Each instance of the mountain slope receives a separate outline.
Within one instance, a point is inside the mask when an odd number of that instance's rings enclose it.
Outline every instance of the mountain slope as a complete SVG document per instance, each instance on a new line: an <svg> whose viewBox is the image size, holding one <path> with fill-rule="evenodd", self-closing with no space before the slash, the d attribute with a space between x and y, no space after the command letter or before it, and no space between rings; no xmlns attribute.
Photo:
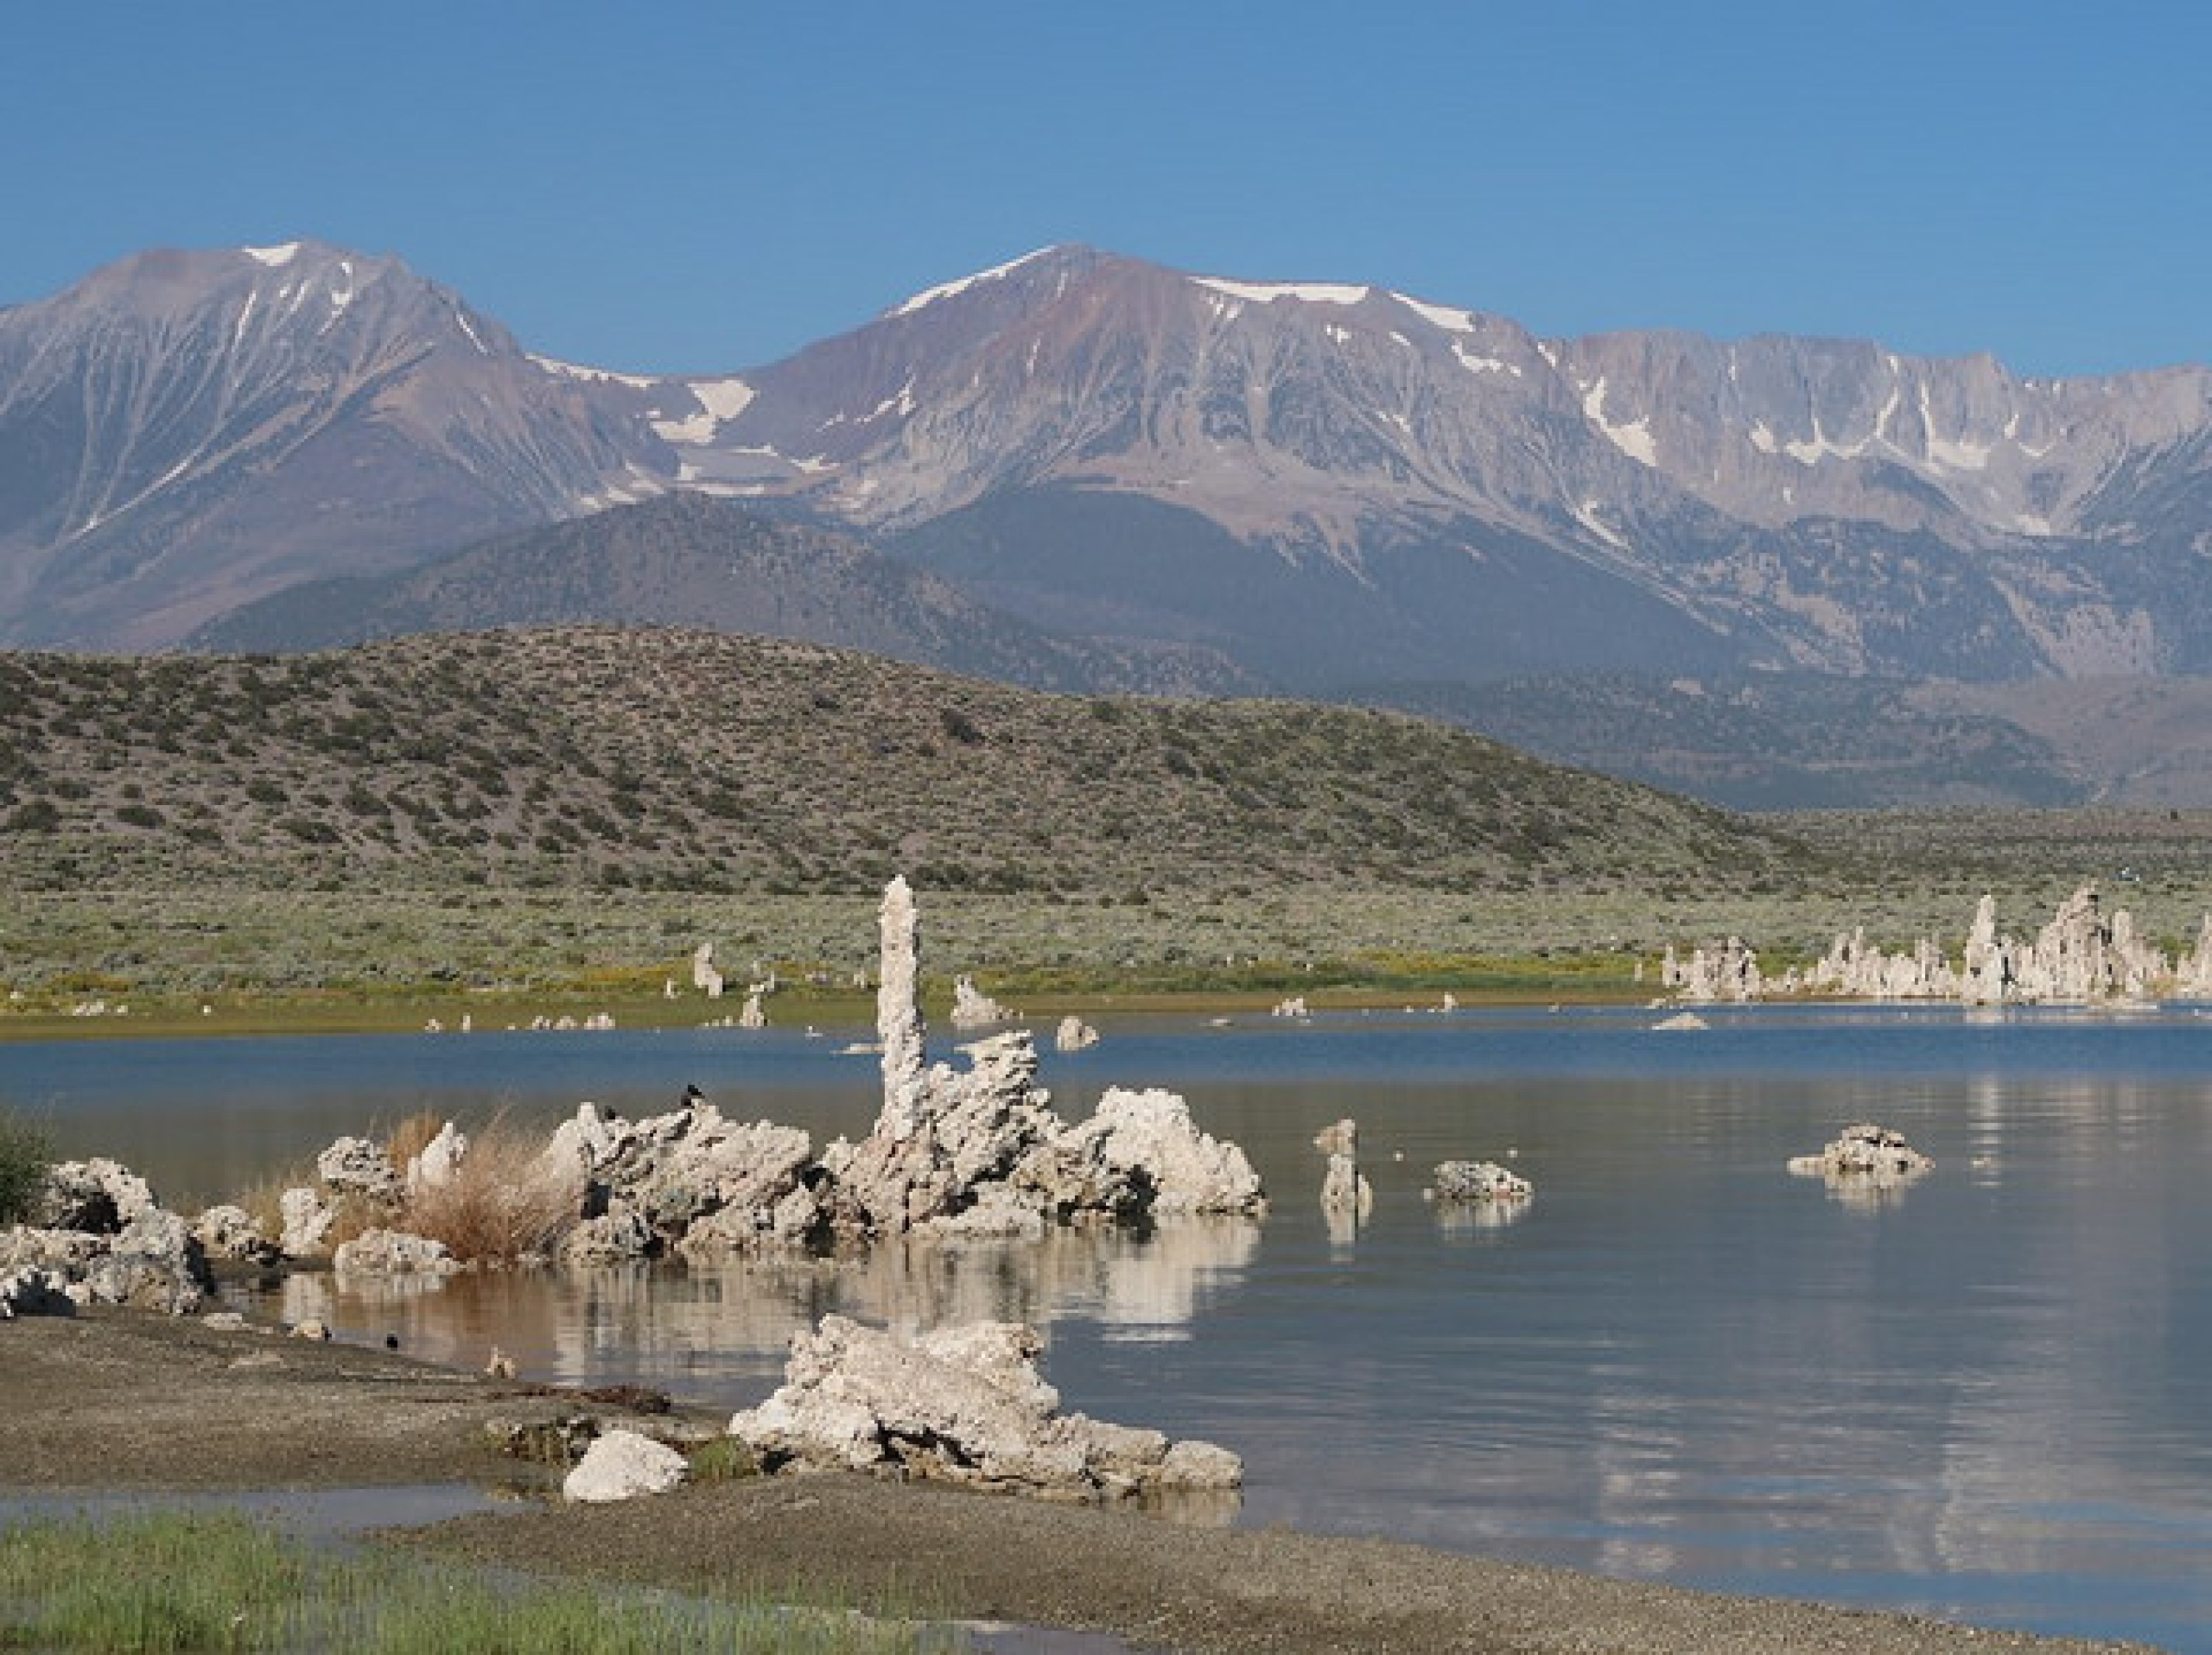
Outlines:
<svg viewBox="0 0 2212 1655"><path fill-rule="evenodd" d="M658 439L596 409L587 393L526 357L501 328L394 261L298 243L213 253L150 252L105 270L57 299L0 312L0 640L129 646L168 643L199 621L336 564L370 574L498 528L562 518L625 490L648 489L665 459Z"/></svg>
<svg viewBox="0 0 2212 1655"><path fill-rule="evenodd" d="M13 888L293 883L373 892L402 884L641 886L694 890L870 890L902 869L929 886L1036 891L1243 890L1272 883L1469 892L1557 885L1590 890L1741 889L1799 866L1802 846L1705 806L1540 762L1466 731L1392 714L1288 702L1117 700L1042 694L817 646L699 633L592 627L411 638L343 652L283 658L0 656L0 859Z"/></svg>
<svg viewBox="0 0 2212 1655"><path fill-rule="evenodd" d="M325 649L413 634L599 622L699 627L818 643L1042 688L1230 694L1255 687L1224 658L1193 646L1128 646L1059 639L988 609L945 581L890 560L848 537L763 518L727 503L685 492L495 539L416 568L385 576L307 582L234 612L194 635L192 647L216 652L278 652Z"/></svg>
<svg viewBox="0 0 2212 1655"><path fill-rule="evenodd" d="M2027 379L1989 359L1917 360L1862 342L1628 333L1547 341L1504 318L1365 285L1266 282L1182 273L1085 247L1054 247L933 289L785 361L732 374L645 378L531 358L491 322L392 261L301 244L222 253L143 255L46 301L0 312L0 639L112 648L165 646L241 605L311 579L385 578L484 539L677 490L727 496L867 537L1000 609L1063 634L1222 650L1258 677L1305 691L1613 671L2006 682L2212 671L2212 372L2195 367L2073 381ZM570 587L610 615L656 615L675 596L618 590L667 577L645 557Z"/></svg>
<svg viewBox="0 0 2212 1655"><path fill-rule="evenodd" d="M2071 382L2021 380L1990 360L1917 361L1862 343L1768 338L1729 344L1662 333L1543 342L1509 321L1364 286L1256 283L1188 276L1079 248L1057 248L917 298L854 332L745 376L729 416L686 428L682 473L699 486L784 495L980 580L1068 626L1115 591L1194 633L1236 637L1236 605L1199 590L1210 577L1237 585L1242 547L1321 613L1341 612L1340 579L1373 593L1376 616L1356 645L1371 660L1410 646L1416 676L1436 668L1419 619L1462 640L1455 670L1475 679L1636 652L1754 667L1990 678L2197 670L2207 660L2212 596L2194 505L2211 493L2212 375L2197 368ZM1166 585L1094 549L1079 599L1054 524L1079 497L1094 525L1137 500L1201 519L1213 549ZM1548 627L1480 625L1486 611L1551 617ZM1143 506L1115 535L1137 541Z"/></svg>

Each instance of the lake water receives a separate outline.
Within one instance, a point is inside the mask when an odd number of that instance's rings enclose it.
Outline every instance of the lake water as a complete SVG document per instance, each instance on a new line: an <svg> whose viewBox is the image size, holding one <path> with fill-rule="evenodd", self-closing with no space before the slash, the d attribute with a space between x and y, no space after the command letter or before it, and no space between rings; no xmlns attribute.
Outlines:
<svg viewBox="0 0 2212 1655"><path fill-rule="evenodd" d="M1711 1013L1705 1031L1658 1032L1646 1010L1522 1011L1106 1022L1101 1046L1042 1061L1063 1113L1086 1113L1105 1084L1167 1085L1186 1094L1201 1126L1247 1148L1275 1200L1266 1222L1172 1228L1145 1240L1066 1236L1039 1246L892 1247L845 1268L795 1263L463 1278L428 1292L338 1293L326 1276L295 1277L270 1311L326 1316L342 1334L473 1366L497 1343L533 1378L644 1383L738 1408L775 1388L788 1335L830 1309L910 1329L986 1315L1030 1319L1048 1331L1047 1370L1070 1409L1222 1442L1246 1458L1243 1501L1182 1517L1372 1535L1726 1590L1809 1597L2212 1651L2212 1021L2188 1008L2154 1015L1760 1008ZM630 1114L663 1112L694 1082L729 1113L860 1135L876 1108L874 1061L841 1054L843 1030L531 1034L0 1046L0 1100L46 1121L70 1152L112 1154L148 1174L172 1205L222 1197L349 1133L432 1107L476 1125L497 1112L548 1124L587 1098ZM1929 1175L1878 1200L1851 1199L1784 1168L1861 1118L1895 1126L1937 1162ZM1537 1189L1517 1217L1483 1224L1426 1205L1419 1191L1439 1159L1507 1158ZM1323 1222L1315 1131L1353 1115L1377 1204L1357 1234Z"/></svg>

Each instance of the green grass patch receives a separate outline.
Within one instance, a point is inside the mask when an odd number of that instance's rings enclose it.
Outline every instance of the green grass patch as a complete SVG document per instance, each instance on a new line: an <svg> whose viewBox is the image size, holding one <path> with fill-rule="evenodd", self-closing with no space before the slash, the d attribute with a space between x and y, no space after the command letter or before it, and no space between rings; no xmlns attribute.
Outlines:
<svg viewBox="0 0 2212 1655"><path fill-rule="evenodd" d="M355 1651L377 1655L684 1655L702 1651L758 1652L763 1655L908 1655L965 1649L964 1638L937 1626L870 1620L841 1611L787 1609L761 1600L732 1601L480 1571L384 1552L311 1546L238 1512L168 1511L110 1518L26 1521L0 1530L0 1647L123 1655L198 1655L198 1652Z"/></svg>

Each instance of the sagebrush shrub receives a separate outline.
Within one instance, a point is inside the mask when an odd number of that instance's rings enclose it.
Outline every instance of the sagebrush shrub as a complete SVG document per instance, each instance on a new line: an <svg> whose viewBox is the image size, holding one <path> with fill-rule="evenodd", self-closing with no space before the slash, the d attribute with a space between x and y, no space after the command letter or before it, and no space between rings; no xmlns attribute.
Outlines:
<svg viewBox="0 0 2212 1655"><path fill-rule="evenodd" d="M0 1224L27 1222L42 1196L53 1159L52 1143L46 1133L9 1111L0 1109Z"/></svg>

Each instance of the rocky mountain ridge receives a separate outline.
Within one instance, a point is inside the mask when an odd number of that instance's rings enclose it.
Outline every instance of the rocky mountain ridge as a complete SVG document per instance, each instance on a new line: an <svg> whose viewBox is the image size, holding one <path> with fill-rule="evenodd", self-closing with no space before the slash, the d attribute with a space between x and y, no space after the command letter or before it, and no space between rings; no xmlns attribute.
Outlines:
<svg viewBox="0 0 2212 1655"><path fill-rule="evenodd" d="M659 442L531 361L502 327L395 260L301 242L217 252L149 252L108 267L52 300L0 311L0 639L113 648L161 647L236 605L310 576L380 573L499 529L571 517L667 485Z"/></svg>
<svg viewBox="0 0 2212 1655"><path fill-rule="evenodd" d="M1640 332L1545 340L1509 319L1364 284L1267 282L1179 272L1085 247L1053 247L940 286L780 362L729 373L653 378L550 361L401 263L305 242L224 252L141 254L44 301L0 311L0 644L116 650L169 647L247 605L313 581L397 579L469 545L673 493L696 492L863 540L1063 645L1219 661L1237 681L1319 695L1614 674L1669 680L2103 681L2212 673L2212 371L2192 366L2069 381L2018 376L1991 358L1915 359L1865 342ZM663 618L611 587L598 618Z"/></svg>

